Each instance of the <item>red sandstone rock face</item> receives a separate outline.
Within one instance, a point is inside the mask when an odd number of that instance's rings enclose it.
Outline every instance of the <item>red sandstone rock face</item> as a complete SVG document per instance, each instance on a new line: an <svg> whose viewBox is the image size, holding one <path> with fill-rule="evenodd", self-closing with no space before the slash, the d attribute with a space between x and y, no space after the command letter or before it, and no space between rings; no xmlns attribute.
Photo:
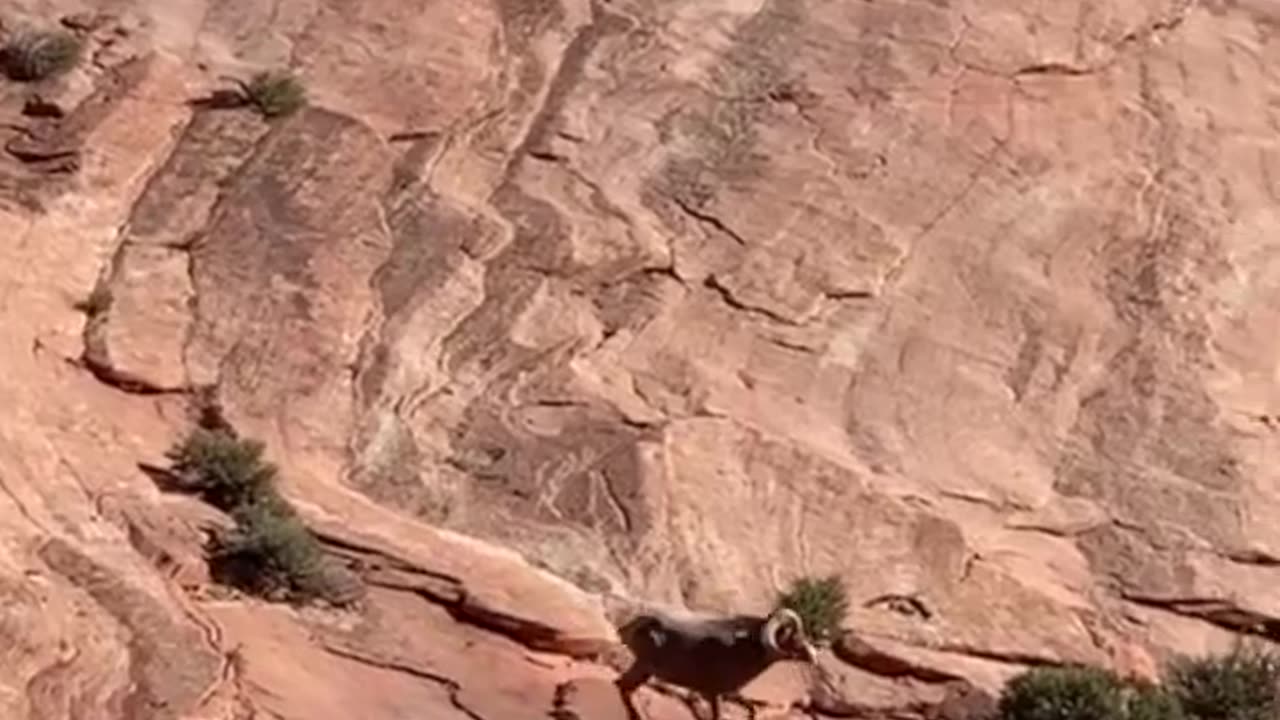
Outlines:
<svg viewBox="0 0 1280 720"><path fill-rule="evenodd" d="M853 600L847 635L823 656L824 680L781 665L742 692L766 714L977 717L1003 680L1033 661L1089 661L1148 676L1169 653L1222 648L1236 628L1274 625L1278 508L1280 248L1273 239L1280 167L1274 144L1278 15L1263 4L1142 0L1055 4L812 0L175 3L140 0L77 17L89 54L71 75L32 87L0 81L0 483L0 716L8 718L371 718L615 718L620 711L601 652L615 639L604 604L669 603L707 610L761 611L798 574L843 573ZM210 388L241 432L264 439L290 497L337 554L359 563L371 591L354 611L292 610L237 598L210 586L199 550L204 530L226 519L193 501L161 494L136 464L155 463L188 426L187 395ZM302 73L312 105L278 121L188 102L254 70L286 63ZM3 31L96 7L20 2L0 11ZM654 720L689 716L683 700L646 688L639 699Z"/></svg>

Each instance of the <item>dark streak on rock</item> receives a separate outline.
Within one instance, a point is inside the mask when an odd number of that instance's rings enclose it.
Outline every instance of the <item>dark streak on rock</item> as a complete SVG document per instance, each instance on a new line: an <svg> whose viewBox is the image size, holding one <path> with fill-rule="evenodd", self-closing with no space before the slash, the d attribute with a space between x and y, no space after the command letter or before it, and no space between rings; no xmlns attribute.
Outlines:
<svg viewBox="0 0 1280 720"><path fill-rule="evenodd" d="M892 611L906 615L913 615L925 620L931 619L933 614L922 600L912 595L894 594L878 595L864 602L862 607L871 608L885 606Z"/></svg>
<svg viewBox="0 0 1280 720"><path fill-rule="evenodd" d="M738 299L729 288L724 285L715 274L710 274L704 280L704 286L715 291L725 303L734 309L758 315L768 320L788 325L795 325L796 323L790 319L764 308L747 304Z"/></svg>
<svg viewBox="0 0 1280 720"><path fill-rule="evenodd" d="M434 139L440 135L440 131L404 131L391 134L387 139L389 143L412 142Z"/></svg>
<svg viewBox="0 0 1280 720"><path fill-rule="evenodd" d="M700 210L684 199L677 195L673 195L672 199L681 210L698 221L709 225L723 233L740 246L744 247L748 244L745 238L714 214Z"/></svg>
<svg viewBox="0 0 1280 720"><path fill-rule="evenodd" d="M1280 567L1280 557L1268 553L1260 550L1254 550L1250 549L1223 553L1222 557L1239 564L1251 565L1261 567Z"/></svg>
<svg viewBox="0 0 1280 720"><path fill-rule="evenodd" d="M1229 631L1242 634L1259 636L1273 642L1280 642L1280 618L1243 608L1228 599L1212 597L1179 597L1146 595L1139 593L1121 591L1121 598L1132 603L1204 621Z"/></svg>
<svg viewBox="0 0 1280 720"><path fill-rule="evenodd" d="M188 393L190 388L185 387L169 388L157 386L148 382L143 378L139 378L117 370L108 364L99 362L86 353L80 358L67 361L74 366L88 370L95 378L104 384L129 394L146 396L161 395L180 395Z"/></svg>
<svg viewBox="0 0 1280 720"><path fill-rule="evenodd" d="M1020 68L1014 72L1015 76L1038 75L1073 76L1089 75L1097 71L1093 68L1080 67L1058 62L1048 62L1030 65Z"/></svg>
<svg viewBox="0 0 1280 720"><path fill-rule="evenodd" d="M445 675L421 669L404 663L372 657L337 645L330 641L323 641L320 646L325 651L339 657L383 670L403 673L417 678L431 681L441 685L447 689L451 704L457 709L474 720L487 720L484 716L467 707L460 699L461 685L455 680Z"/></svg>

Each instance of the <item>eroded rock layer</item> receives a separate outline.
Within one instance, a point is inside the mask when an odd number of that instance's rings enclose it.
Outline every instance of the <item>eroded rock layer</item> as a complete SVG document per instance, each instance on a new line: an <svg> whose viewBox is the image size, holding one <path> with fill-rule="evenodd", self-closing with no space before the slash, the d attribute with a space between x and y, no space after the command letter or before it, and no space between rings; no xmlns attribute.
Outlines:
<svg viewBox="0 0 1280 720"><path fill-rule="evenodd" d="M0 406L0 716L18 718L403 718L621 718L609 681L615 604L661 603L707 610L762 611L793 577L840 572L852 593L847 635L823 656L824 682L784 665L755 682L729 712L954 717L1026 665L1080 660L1147 674L1170 653L1222 648L1238 630L1280 639L1277 453L1280 448L1280 246L1270 234L1278 218L1280 13L1258 1L1135 0L1054 4L816 0L425 0L131 3L15 3L0 12L0 31L61 23L83 36L87 52L71 74L35 84L0 81ZM144 472L188 428L192 396L215 397L239 431L265 441L286 493L333 553L359 569L370 589L355 608L300 610L246 599L211 584L200 551L206 533L227 519L192 499L161 493ZM269 122L246 108L199 101L258 69L290 65L308 86L308 107ZM689 717L678 698L647 688L640 699L656 719Z"/></svg>

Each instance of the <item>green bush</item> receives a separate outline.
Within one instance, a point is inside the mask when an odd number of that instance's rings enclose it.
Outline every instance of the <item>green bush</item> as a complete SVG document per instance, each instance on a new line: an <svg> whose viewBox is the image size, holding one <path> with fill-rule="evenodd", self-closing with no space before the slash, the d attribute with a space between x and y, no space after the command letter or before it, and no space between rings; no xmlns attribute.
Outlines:
<svg viewBox="0 0 1280 720"><path fill-rule="evenodd" d="M278 468L263 459L264 443L239 437L208 398L202 408L201 424L169 453L179 489L199 494L206 502L231 513L235 528L214 538L209 555L211 574L218 581L270 599L310 600L319 598L342 605L358 597L364 588L357 576L326 558L321 545L274 486Z"/></svg>
<svg viewBox="0 0 1280 720"><path fill-rule="evenodd" d="M1126 720L1186 720L1186 714L1176 696L1165 688L1152 685L1143 685L1133 688L1128 698L1126 706Z"/></svg>
<svg viewBox="0 0 1280 720"><path fill-rule="evenodd" d="M1015 677L1005 685L998 704L1000 720L1280 720L1280 656L1270 649L1239 647L1224 655L1177 659L1168 665L1161 685L1121 680L1107 670L1083 666L1035 668Z"/></svg>
<svg viewBox="0 0 1280 720"><path fill-rule="evenodd" d="M310 599L324 594L324 558L320 544L284 501L273 495L239 507L232 513L237 527L220 540L213 553L215 572L221 579L255 594L273 598Z"/></svg>
<svg viewBox="0 0 1280 720"><path fill-rule="evenodd" d="M287 71L265 71L256 74L245 87L247 98L264 117L271 118L291 114L306 104L306 93L305 88L300 81Z"/></svg>
<svg viewBox="0 0 1280 720"><path fill-rule="evenodd" d="M80 40L72 34L62 31L41 31L27 30L16 33L0 51L0 64L8 77L17 81L35 81L63 73L71 69L79 61L83 46Z"/></svg>
<svg viewBox="0 0 1280 720"><path fill-rule="evenodd" d="M778 598L777 606L793 609L801 618L807 634L811 640L821 643L831 641L839 631L849 606L847 593L839 575L833 575L821 578L801 578L792 583L790 588Z"/></svg>
<svg viewBox="0 0 1280 720"><path fill-rule="evenodd" d="M239 438L230 430L198 427L179 445L169 453L173 470L183 490L199 494L206 502L225 511L230 511L241 505L260 500L265 495L274 495L273 483L278 472L275 466L263 460L264 445L258 441Z"/></svg>
<svg viewBox="0 0 1280 720"><path fill-rule="evenodd" d="M1126 713L1126 694L1123 684L1113 674L1098 668L1070 666L1035 668L1015 677L1006 684L998 704L1000 720L1123 720Z"/></svg>
<svg viewBox="0 0 1280 720"><path fill-rule="evenodd" d="M1238 647L1226 655L1178 659L1171 663L1166 672L1165 684L1182 705L1188 715L1196 720L1273 720L1280 716L1280 701L1277 697L1277 684L1280 679L1280 659L1271 651Z"/></svg>

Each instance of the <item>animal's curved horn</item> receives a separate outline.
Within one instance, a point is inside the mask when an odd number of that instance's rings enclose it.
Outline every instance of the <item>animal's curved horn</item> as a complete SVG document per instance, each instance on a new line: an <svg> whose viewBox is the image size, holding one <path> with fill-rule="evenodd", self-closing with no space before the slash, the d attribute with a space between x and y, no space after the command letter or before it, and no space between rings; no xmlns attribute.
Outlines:
<svg viewBox="0 0 1280 720"><path fill-rule="evenodd" d="M772 652L781 652L777 639L778 633L784 625L793 625L798 633L803 636L804 629L802 620L796 612L788 608L777 608L769 617L761 631L761 639L765 646Z"/></svg>

